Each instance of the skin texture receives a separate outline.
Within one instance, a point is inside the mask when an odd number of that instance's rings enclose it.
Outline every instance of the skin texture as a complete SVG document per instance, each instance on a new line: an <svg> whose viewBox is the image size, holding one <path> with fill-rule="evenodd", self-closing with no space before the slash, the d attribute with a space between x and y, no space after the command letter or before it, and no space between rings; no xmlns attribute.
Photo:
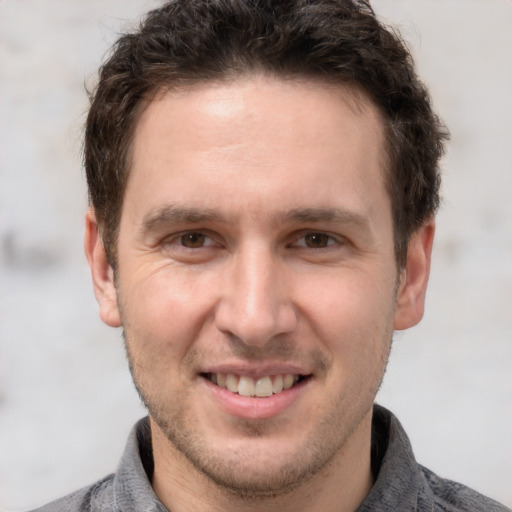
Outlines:
<svg viewBox="0 0 512 512"><path fill-rule="evenodd" d="M133 378L151 416L155 463L153 488L170 510L355 510L371 488L370 447L372 405L387 363L393 330L411 327L422 318L434 228L431 219L411 238L406 268L399 273L394 259L391 205L384 184L384 155L382 122L374 106L356 90L305 81L287 81L258 75L228 83L205 84L180 91L162 92L152 99L138 122L132 148L132 170L125 195L120 226L116 278L106 259L93 210L87 214L85 246L103 321L112 326L123 326ZM256 376L290 373L308 376L297 388L270 398L248 398L234 401L203 376L211 371Z"/></svg>

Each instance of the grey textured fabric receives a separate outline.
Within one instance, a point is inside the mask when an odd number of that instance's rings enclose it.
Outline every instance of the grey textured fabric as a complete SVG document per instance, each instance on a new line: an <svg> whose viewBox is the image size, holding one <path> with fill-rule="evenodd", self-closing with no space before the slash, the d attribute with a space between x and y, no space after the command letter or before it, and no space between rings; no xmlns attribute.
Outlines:
<svg viewBox="0 0 512 512"><path fill-rule="evenodd" d="M375 477L375 484L356 512L512 512L508 508L461 484L441 478L416 462L408 438L398 420L386 409L376 405L374 411L372 442L372 467ZM127 444L116 473L108 476L92 485L38 509L34 512L163 512L167 511L155 495L150 484L153 468L150 429L148 419L144 418L137 423L130 434Z"/></svg>

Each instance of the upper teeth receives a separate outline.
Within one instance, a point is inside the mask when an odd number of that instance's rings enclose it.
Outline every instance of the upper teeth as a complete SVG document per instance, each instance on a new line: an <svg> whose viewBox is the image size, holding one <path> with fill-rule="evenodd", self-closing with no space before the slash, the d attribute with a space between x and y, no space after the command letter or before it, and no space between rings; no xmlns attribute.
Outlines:
<svg viewBox="0 0 512 512"><path fill-rule="evenodd" d="M234 393L245 396L267 397L292 387L299 379L298 375L289 374L273 376L267 376L257 379L247 376L239 376L232 374L213 373L208 375L209 379L214 383L221 387L225 388Z"/></svg>

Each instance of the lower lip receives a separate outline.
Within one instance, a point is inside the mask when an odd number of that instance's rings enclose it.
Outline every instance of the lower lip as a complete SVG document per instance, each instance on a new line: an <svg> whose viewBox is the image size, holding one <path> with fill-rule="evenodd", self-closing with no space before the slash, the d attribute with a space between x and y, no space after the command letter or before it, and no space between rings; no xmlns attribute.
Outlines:
<svg viewBox="0 0 512 512"><path fill-rule="evenodd" d="M202 378L214 399L221 407L229 415L245 419L266 419L278 416L284 412L296 402L304 391L306 387L310 382L310 378L301 381L289 389L268 397L249 397L230 392L226 389L214 384L206 378Z"/></svg>

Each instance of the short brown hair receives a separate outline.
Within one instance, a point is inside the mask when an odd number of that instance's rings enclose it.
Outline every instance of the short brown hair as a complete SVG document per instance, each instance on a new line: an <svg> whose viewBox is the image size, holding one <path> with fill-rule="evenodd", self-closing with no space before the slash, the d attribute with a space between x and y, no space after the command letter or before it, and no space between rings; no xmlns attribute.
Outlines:
<svg viewBox="0 0 512 512"><path fill-rule="evenodd" d="M352 0L173 0L148 13L137 31L121 36L113 48L111 55L100 69L98 86L90 96L91 104L86 123L84 157L91 205L95 210L110 263L115 269L117 237L124 193L129 173L129 150L136 123L146 97L164 87L178 87L199 82L229 80L250 72L261 72L283 77L308 77L329 82L356 86L369 96L382 115L386 129L387 185L392 205L396 259L399 267L404 266L410 236L428 218L433 216L439 204L440 173L438 165L448 133L433 111L427 90L417 78L410 53L397 33L377 20L369 2Z"/></svg>

